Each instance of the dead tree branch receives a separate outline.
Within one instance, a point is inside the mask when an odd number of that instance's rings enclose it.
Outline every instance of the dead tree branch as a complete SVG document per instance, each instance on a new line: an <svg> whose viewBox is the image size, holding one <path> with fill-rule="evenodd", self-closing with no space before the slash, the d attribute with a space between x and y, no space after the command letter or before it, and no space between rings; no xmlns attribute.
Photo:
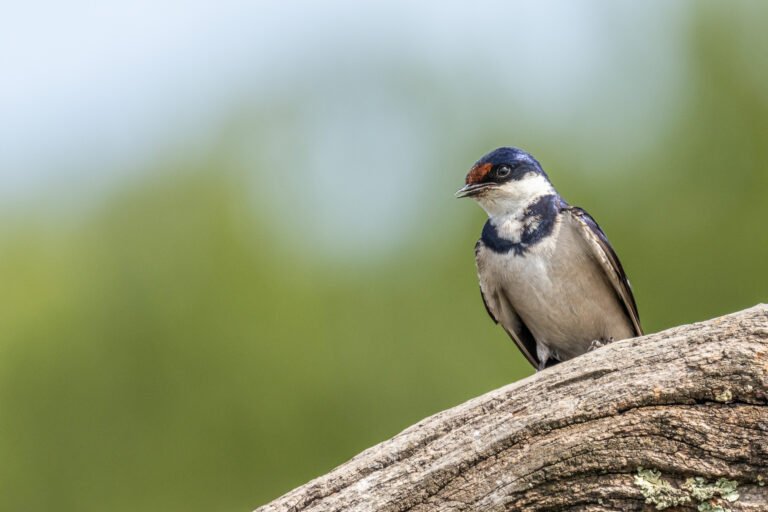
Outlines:
<svg viewBox="0 0 768 512"><path fill-rule="evenodd" d="M738 313L634 339L617 342L429 417L389 440L367 450L341 466L262 507L257 512L383 511L620 510L718 510L747 511L768 509L768 431L768 306L760 305Z"/></svg>

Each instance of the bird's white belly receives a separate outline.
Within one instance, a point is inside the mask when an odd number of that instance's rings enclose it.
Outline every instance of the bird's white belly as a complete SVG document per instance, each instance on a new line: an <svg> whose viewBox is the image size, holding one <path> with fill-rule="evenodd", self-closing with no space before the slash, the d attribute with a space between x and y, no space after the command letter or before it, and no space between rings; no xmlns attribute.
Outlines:
<svg viewBox="0 0 768 512"><path fill-rule="evenodd" d="M489 251L486 269L489 274L486 282L494 284L495 292L503 294L531 332L537 343L537 349L542 355L551 352L560 360L569 359L587 351L592 342L598 340L606 341L633 337L631 326L621 303L599 264L591 256L589 251L567 226L560 225L549 239L532 247L522 255L493 253Z"/></svg>

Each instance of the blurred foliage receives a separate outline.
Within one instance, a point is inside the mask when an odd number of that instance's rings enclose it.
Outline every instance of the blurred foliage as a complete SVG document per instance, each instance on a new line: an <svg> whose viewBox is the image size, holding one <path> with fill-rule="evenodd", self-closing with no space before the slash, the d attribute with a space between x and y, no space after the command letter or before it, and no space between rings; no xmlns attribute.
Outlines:
<svg viewBox="0 0 768 512"><path fill-rule="evenodd" d="M56 222L31 212L25 221L7 220L0 231L0 278L3 283L0 352L0 510L246 511L320 474L427 415L532 373L504 333L486 317L477 288L471 251L484 217L477 207L463 202L439 203L455 211L447 218L464 220L434 233L432 221L415 221L413 235L390 257L356 265L336 263L296 247L253 202L251 181L223 151L212 151L207 161L149 170L143 182L122 187L98 208L74 222ZM589 210L608 233L632 278L646 330L651 331L732 311L766 300L768 191L768 90L765 65L743 57L745 48L768 43L748 39L765 31L749 15L702 8L692 29L689 82L684 103L671 119L663 142L646 155L626 163L627 173L598 172L589 183L570 173L567 155L550 151L539 155L562 194ZM466 167L488 148L483 133L470 149L450 149L425 173L445 174L445 161L454 163L456 189ZM429 212L429 220L440 219L445 210ZM436 122L435 134L451 132Z"/></svg>

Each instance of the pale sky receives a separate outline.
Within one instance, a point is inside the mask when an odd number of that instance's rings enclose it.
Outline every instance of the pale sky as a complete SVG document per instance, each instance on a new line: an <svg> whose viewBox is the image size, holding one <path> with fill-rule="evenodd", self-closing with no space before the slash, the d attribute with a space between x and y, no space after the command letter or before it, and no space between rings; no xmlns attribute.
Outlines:
<svg viewBox="0 0 768 512"><path fill-rule="evenodd" d="M350 177L337 172L337 162L351 151L365 156L388 140L404 140L397 154L381 156L369 182L358 180L361 192L376 187L376 198L366 200L376 218L392 219L393 207L419 199L402 195L402 182L424 158L434 158L434 152L471 134L472 123L508 110L531 125L530 130L574 141L585 148L573 158L594 158L594 139L607 140L601 158L621 158L650 144L676 99L685 78L684 57L690 2L563 1L351 1L307 2L223 0L214 2L137 0L132 2L54 1L8 2L0 21L0 197L6 202L65 186L70 191L106 187L117 177L169 154L195 152L196 144L220 128L241 103L267 107L301 92L297 125L276 128L266 136L269 151L282 155L301 136L311 153L307 170L314 188L305 192L316 204L322 223L355 233L361 226L345 225L348 210L358 206L333 195ZM416 68L433 82L434 94L449 97L456 112L469 120L453 134L458 140L430 140L424 113L414 112L386 70Z"/></svg>

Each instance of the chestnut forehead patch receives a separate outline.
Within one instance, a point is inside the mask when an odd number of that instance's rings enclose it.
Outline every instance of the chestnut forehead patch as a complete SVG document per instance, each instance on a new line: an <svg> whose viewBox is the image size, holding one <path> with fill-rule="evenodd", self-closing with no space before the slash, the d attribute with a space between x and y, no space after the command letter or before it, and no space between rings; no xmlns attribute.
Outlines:
<svg viewBox="0 0 768 512"><path fill-rule="evenodd" d="M487 175L490 171L494 164L488 163L483 163L481 164L476 164L469 172L466 177L465 181L467 185L476 184L481 182Z"/></svg>

